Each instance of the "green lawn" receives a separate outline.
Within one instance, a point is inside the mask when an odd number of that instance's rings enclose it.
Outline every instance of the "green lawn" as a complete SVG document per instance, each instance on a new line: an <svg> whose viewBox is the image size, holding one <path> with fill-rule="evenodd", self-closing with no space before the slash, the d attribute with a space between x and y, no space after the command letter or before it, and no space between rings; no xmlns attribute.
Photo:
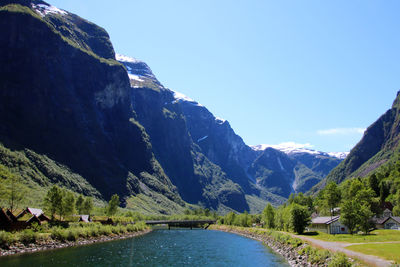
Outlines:
<svg viewBox="0 0 400 267"><path fill-rule="evenodd" d="M356 245L352 245L345 248L347 249L366 254L373 255L389 260L396 261L394 262L400 263L400 243L383 243L381 244L370 244Z"/></svg>
<svg viewBox="0 0 400 267"><path fill-rule="evenodd" d="M400 241L400 231L396 230L376 230L371 232L371 233L367 235L359 234L349 235L351 234L341 234L333 235L317 232L306 233L303 235L313 238L326 241L339 242L357 243L378 242L396 241Z"/></svg>

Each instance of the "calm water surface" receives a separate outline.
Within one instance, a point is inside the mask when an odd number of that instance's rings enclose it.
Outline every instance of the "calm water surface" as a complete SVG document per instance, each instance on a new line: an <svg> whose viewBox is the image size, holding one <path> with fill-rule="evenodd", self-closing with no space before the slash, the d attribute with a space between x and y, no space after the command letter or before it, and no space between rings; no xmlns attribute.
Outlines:
<svg viewBox="0 0 400 267"><path fill-rule="evenodd" d="M29 267L38 266L158 266L272 266L289 266L282 257L274 253L260 242L233 234L218 231L206 230L190 230L179 229L175 230L156 230L146 235L129 239L84 246L54 250L25 255L0 258L0 266L25 266Z"/></svg>

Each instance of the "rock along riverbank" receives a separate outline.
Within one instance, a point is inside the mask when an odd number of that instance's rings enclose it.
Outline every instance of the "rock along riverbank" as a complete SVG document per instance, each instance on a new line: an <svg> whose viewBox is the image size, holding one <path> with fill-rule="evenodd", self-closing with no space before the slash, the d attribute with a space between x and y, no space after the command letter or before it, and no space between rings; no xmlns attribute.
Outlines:
<svg viewBox="0 0 400 267"><path fill-rule="evenodd" d="M326 258L324 262L315 263L311 263L307 255L302 255L298 252L308 246L310 244L304 243L297 247L293 247L288 244L284 244L277 241L270 236L262 234L258 234L244 228L224 226L225 225L213 225L208 229L223 231L237 234L263 242L267 246L277 253L283 256L288 262L290 266L297 267L305 267L303 266L313 267L328 266L330 258ZM353 259L349 259L350 261L354 263Z"/></svg>
<svg viewBox="0 0 400 267"><path fill-rule="evenodd" d="M19 254L39 252L40 251L57 249L77 246L88 245L92 244L130 238L146 234L152 231L151 229L147 229L141 231L128 233L121 235L116 235L93 237L88 238L82 239L84 238L74 241L63 241L65 242L54 240L39 241L26 245L19 242L15 244L10 246L6 249L4 248L0 248L0 256L18 255Z"/></svg>

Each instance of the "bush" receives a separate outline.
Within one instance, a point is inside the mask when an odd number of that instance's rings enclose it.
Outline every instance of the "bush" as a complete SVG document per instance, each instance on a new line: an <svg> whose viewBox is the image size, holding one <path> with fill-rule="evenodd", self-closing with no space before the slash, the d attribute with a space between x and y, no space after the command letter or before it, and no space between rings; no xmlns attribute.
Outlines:
<svg viewBox="0 0 400 267"><path fill-rule="evenodd" d="M334 254L331 260L328 264L328 267L351 267L352 265L352 264L348 259L343 253L338 253Z"/></svg>
<svg viewBox="0 0 400 267"><path fill-rule="evenodd" d="M34 231L30 229L27 229L19 233L19 241L26 245L26 244L35 243L37 239L38 235L38 234L34 232Z"/></svg>
<svg viewBox="0 0 400 267"><path fill-rule="evenodd" d="M51 231L51 238L55 240L58 240L64 242L66 239L67 241L68 236L67 231L63 229L58 227L53 227Z"/></svg>
<svg viewBox="0 0 400 267"><path fill-rule="evenodd" d="M76 241L78 239L79 235L79 230L77 229L68 229L70 230L66 230L66 239L69 241Z"/></svg>
<svg viewBox="0 0 400 267"><path fill-rule="evenodd" d="M0 231L0 247L4 247L6 248L10 245L15 242L13 235L11 233L4 231Z"/></svg>

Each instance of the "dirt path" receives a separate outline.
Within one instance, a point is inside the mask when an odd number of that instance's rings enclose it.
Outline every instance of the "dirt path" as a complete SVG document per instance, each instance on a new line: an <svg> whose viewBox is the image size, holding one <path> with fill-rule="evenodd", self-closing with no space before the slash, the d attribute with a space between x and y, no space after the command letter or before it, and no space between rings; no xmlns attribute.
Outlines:
<svg viewBox="0 0 400 267"><path fill-rule="evenodd" d="M354 243L334 242L324 241L316 239L309 237L296 235L292 234L293 236L308 242L313 245L321 248L336 252L341 252L351 257L357 258L373 266L391 266L393 262L377 257L378 256L369 255L353 251L345 248L352 245L366 244L368 243ZM371 242L367 244L376 243L400 243L400 242Z"/></svg>

